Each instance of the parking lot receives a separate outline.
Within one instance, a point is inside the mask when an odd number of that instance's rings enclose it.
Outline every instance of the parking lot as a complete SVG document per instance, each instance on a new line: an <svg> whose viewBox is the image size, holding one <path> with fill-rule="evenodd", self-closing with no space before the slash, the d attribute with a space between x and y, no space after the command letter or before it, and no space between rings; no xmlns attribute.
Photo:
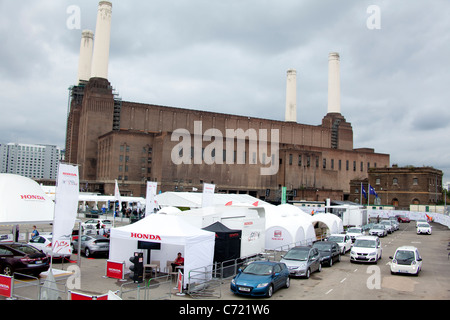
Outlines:
<svg viewBox="0 0 450 320"><path fill-rule="evenodd" d="M324 266L321 272L314 272L309 279L297 278L291 278L289 289L282 289L274 293L271 300L351 300L355 299L386 300L399 300L421 299L446 300L450 299L450 262L448 255L447 247L450 240L450 230L446 227L433 222L433 235L417 235L414 220L410 223L400 224L400 230L381 238L382 248L382 258L377 264L351 263L349 252L342 256L340 262L336 263L331 267ZM80 281L78 291L95 295L100 295L106 293L110 290L115 291L126 288L127 279L121 281L105 277L107 257L86 258L82 255L81 260ZM389 265L396 248L403 245L411 245L417 247L423 259L423 267L419 276L403 275L391 275ZM229 289L231 278L223 281L218 291L220 295L212 299L251 301L251 299L233 294ZM175 295L174 285L170 284L171 295L152 292L152 296L172 300L194 300L190 295L180 296ZM66 270L71 266L75 265L76 255L72 255L72 263L54 263L54 269ZM134 292L130 295L126 295L126 299L140 299Z"/></svg>

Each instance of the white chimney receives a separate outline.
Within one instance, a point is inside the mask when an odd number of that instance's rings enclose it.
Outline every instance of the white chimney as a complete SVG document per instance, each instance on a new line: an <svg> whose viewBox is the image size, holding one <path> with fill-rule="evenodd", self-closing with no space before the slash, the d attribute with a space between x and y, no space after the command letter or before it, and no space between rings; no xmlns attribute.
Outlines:
<svg viewBox="0 0 450 320"><path fill-rule="evenodd" d="M108 79L108 69L109 57L110 41L111 27L112 7L112 3L108 1L100 1L98 7L98 11L95 34L94 47L92 61L91 77L96 77L101 78Z"/></svg>
<svg viewBox="0 0 450 320"><path fill-rule="evenodd" d="M333 52L329 54L328 87L328 113L341 113L340 96L340 58L338 53Z"/></svg>
<svg viewBox="0 0 450 320"><path fill-rule="evenodd" d="M81 81L89 81L91 73L91 67L93 48L93 32L89 30L83 30L82 34L79 59L78 72L77 85L79 85Z"/></svg>
<svg viewBox="0 0 450 320"><path fill-rule="evenodd" d="M297 84L296 77L296 70L291 69L287 71L287 74L286 99L285 122L297 122L297 99L296 88Z"/></svg>

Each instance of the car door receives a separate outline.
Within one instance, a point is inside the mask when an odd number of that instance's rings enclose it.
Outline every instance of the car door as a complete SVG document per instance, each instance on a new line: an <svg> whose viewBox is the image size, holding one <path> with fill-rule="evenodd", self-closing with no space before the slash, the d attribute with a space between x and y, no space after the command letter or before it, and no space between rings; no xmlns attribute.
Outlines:
<svg viewBox="0 0 450 320"><path fill-rule="evenodd" d="M277 264L274 266L273 273L273 279L275 290L279 289L283 284L283 276L281 273L281 268L279 264Z"/></svg>
<svg viewBox="0 0 450 320"><path fill-rule="evenodd" d="M340 255L339 246L337 244L333 244L332 247L332 258L334 257L337 261L337 257Z"/></svg>
<svg viewBox="0 0 450 320"><path fill-rule="evenodd" d="M87 241L91 238L90 237L86 235L82 235L84 236L81 236L81 250L84 251L86 246Z"/></svg>
<svg viewBox="0 0 450 320"><path fill-rule="evenodd" d="M345 241L346 245L345 246L345 251L349 251L351 248L352 242L351 238L347 235L346 234Z"/></svg>
<svg viewBox="0 0 450 320"><path fill-rule="evenodd" d="M317 248L312 248L310 252L311 270L314 271L315 271L319 269L320 261L320 254Z"/></svg>

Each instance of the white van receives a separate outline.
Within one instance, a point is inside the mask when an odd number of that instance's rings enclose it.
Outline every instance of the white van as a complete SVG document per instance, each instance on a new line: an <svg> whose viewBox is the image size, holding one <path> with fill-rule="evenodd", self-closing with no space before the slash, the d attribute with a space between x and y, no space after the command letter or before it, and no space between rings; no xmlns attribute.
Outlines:
<svg viewBox="0 0 450 320"><path fill-rule="evenodd" d="M382 254L381 242L378 237L374 236L361 236L356 239L351 250L350 257L350 262L372 262L377 263L380 258L381 260Z"/></svg>

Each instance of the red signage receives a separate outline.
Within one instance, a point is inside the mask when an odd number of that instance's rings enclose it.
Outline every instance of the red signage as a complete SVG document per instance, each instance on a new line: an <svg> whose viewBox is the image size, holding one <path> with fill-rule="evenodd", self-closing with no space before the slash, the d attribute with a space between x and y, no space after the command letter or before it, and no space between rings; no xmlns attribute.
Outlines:
<svg viewBox="0 0 450 320"><path fill-rule="evenodd" d="M121 263L110 261L108 259L107 263L106 272L106 276L110 278L119 279L124 279L124 263Z"/></svg>
<svg viewBox="0 0 450 320"><path fill-rule="evenodd" d="M140 233L136 233L132 232L131 234L131 238L143 239L152 240L157 240L161 241L161 239L159 235L145 234Z"/></svg>
<svg viewBox="0 0 450 320"><path fill-rule="evenodd" d="M45 201L45 198L43 196L37 195L33 195L27 194L29 195L20 195L21 199L24 200L36 200Z"/></svg>
<svg viewBox="0 0 450 320"><path fill-rule="evenodd" d="M1 275L0 276L0 296L2 296L10 298L12 295L12 277Z"/></svg>

